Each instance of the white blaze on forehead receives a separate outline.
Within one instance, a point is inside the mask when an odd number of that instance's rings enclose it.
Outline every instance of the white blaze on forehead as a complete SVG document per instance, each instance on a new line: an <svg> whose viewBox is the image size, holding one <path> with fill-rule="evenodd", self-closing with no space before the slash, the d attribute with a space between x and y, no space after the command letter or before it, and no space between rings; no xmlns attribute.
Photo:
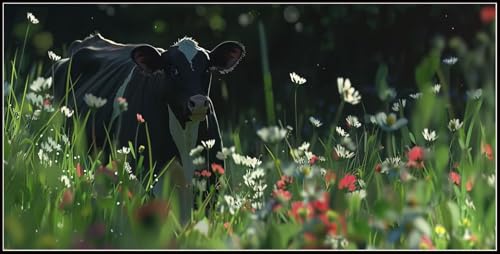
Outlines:
<svg viewBox="0 0 500 254"><path fill-rule="evenodd" d="M206 56L208 60L210 59L207 50L204 49L198 46L198 43L193 39L189 37L184 37L175 43L173 46L177 46L179 51L181 51L184 55L186 59L190 64L191 65L191 69L194 70L193 68L192 61L196 55L200 52L203 52Z"/></svg>

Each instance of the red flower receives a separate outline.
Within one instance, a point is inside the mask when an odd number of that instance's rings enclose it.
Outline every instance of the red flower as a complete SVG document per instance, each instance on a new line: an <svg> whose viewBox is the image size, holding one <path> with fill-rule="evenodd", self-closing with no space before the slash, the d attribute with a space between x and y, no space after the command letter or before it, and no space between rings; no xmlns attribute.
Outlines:
<svg viewBox="0 0 500 254"><path fill-rule="evenodd" d="M375 168L375 172L381 172L382 167L380 163L379 163L377 164L376 164Z"/></svg>
<svg viewBox="0 0 500 254"><path fill-rule="evenodd" d="M482 7L480 11L480 18L483 23L484 24L488 24L493 21L494 21L495 17L495 7L493 6L484 6L486 7Z"/></svg>
<svg viewBox="0 0 500 254"><path fill-rule="evenodd" d="M211 165L212 171L221 175L223 175L225 171L224 170L224 169L221 165L216 163L212 163Z"/></svg>
<svg viewBox="0 0 500 254"><path fill-rule="evenodd" d="M488 159L489 160L493 160L493 153L492 148L490 144L483 144L481 150L482 153L485 154Z"/></svg>
<svg viewBox="0 0 500 254"><path fill-rule="evenodd" d="M311 204L314 209L321 214L326 212L328 210L329 204L329 194L328 192L324 192L322 198L312 201Z"/></svg>
<svg viewBox="0 0 500 254"><path fill-rule="evenodd" d="M304 219L308 218L312 218L313 214L313 209L311 205L309 204L305 205L302 201L296 201L291 204L291 211L288 213L292 216L299 222L302 223Z"/></svg>
<svg viewBox="0 0 500 254"><path fill-rule="evenodd" d="M337 235L338 227L336 220L338 216L334 211L330 210L328 210L328 211L320 215L319 218L323 223L326 227L328 234L333 235L331 236Z"/></svg>
<svg viewBox="0 0 500 254"><path fill-rule="evenodd" d="M305 248L317 248L318 246L318 240L316 236L312 233L308 232L305 232L303 236L304 238L304 242Z"/></svg>
<svg viewBox="0 0 500 254"><path fill-rule="evenodd" d="M83 173L80 163L77 163L76 168L76 173L78 177L80 177L84 174Z"/></svg>
<svg viewBox="0 0 500 254"><path fill-rule="evenodd" d="M354 175L350 174L346 174L340 181L339 185L339 189L349 188L348 189L349 191L353 191L357 188L355 186L356 178Z"/></svg>
<svg viewBox="0 0 500 254"><path fill-rule="evenodd" d="M408 161L407 166L411 168L421 168L423 167L423 163L425 152L424 148L417 146L414 147L408 151L407 155L408 157Z"/></svg>
<svg viewBox="0 0 500 254"><path fill-rule="evenodd" d="M69 189L66 189L63 194L61 202L59 206L60 209L63 209L73 204L74 197L74 193Z"/></svg>
<svg viewBox="0 0 500 254"><path fill-rule="evenodd" d="M461 179L459 174L453 171L452 170L449 174L449 177L452 182L458 186L460 185L460 181Z"/></svg>
<svg viewBox="0 0 500 254"><path fill-rule="evenodd" d="M142 115L138 113L137 112L136 117L137 121L140 123L144 123L145 121Z"/></svg>
<svg viewBox="0 0 500 254"><path fill-rule="evenodd" d="M229 235L232 235L232 228L230 222L225 222L223 225L226 230L228 231Z"/></svg>
<svg viewBox="0 0 500 254"><path fill-rule="evenodd" d="M315 164L315 162L320 158L315 155L313 155L309 161L310 166L311 165Z"/></svg>
<svg viewBox="0 0 500 254"><path fill-rule="evenodd" d="M285 189L285 186L286 188L287 184L289 184L293 182L293 178L292 177L283 175L282 177L281 175L280 181L279 179L276 183L277 188L280 189Z"/></svg>

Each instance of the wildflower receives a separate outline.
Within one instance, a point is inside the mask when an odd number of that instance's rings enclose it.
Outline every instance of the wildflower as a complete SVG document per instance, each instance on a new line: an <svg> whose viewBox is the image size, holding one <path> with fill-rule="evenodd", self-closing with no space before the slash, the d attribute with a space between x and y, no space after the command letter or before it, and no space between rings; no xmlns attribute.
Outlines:
<svg viewBox="0 0 500 254"><path fill-rule="evenodd" d="M385 100L389 99L393 99L397 96L397 92L396 91L394 88L389 88L384 91L383 91L381 99L385 101Z"/></svg>
<svg viewBox="0 0 500 254"><path fill-rule="evenodd" d="M402 164L400 157L391 157L385 159L380 166L380 173L387 173L391 170L398 170L401 168Z"/></svg>
<svg viewBox="0 0 500 254"><path fill-rule="evenodd" d="M469 192L472 190L473 186L473 184L471 180L469 178L466 183L466 191Z"/></svg>
<svg viewBox="0 0 500 254"><path fill-rule="evenodd" d="M128 104L127 100L123 97L118 97L116 100L117 103L119 108L120 112L123 112L128 110Z"/></svg>
<svg viewBox="0 0 500 254"><path fill-rule="evenodd" d="M195 157L197 158L193 159L193 163L194 165L198 165L199 166L204 164L206 160L205 159L203 156L198 156L200 157Z"/></svg>
<svg viewBox="0 0 500 254"><path fill-rule="evenodd" d="M470 90L466 92L467 98L477 100L482 96L482 89L476 89L474 90Z"/></svg>
<svg viewBox="0 0 500 254"><path fill-rule="evenodd" d="M481 153L487 155L485 156L489 159L487 160L493 160L493 153L492 148L490 144L483 144L481 147Z"/></svg>
<svg viewBox="0 0 500 254"><path fill-rule="evenodd" d="M78 177L81 177L83 175L82 168L80 163L77 163L76 167L75 170L76 168L76 173Z"/></svg>
<svg viewBox="0 0 500 254"><path fill-rule="evenodd" d="M320 158L315 155L313 155L309 161L310 166L311 165L315 164L317 160L320 160L318 159Z"/></svg>
<svg viewBox="0 0 500 254"><path fill-rule="evenodd" d="M234 164L246 166L251 168L255 168L261 164L263 162L255 158L247 156L243 156L236 153L232 154L233 161L236 163Z"/></svg>
<svg viewBox="0 0 500 254"><path fill-rule="evenodd" d="M144 152L145 148L145 146L144 145L140 145L138 149L138 153L141 154Z"/></svg>
<svg viewBox="0 0 500 254"><path fill-rule="evenodd" d="M425 152L424 148L417 146L415 146L407 152L408 160L407 166L411 168L421 168L424 166L423 163Z"/></svg>
<svg viewBox="0 0 500 254"><path fill-rule="evenodd" d="M236 211L240 209L242 205L242 201L240 197L237 196L235 199L234 197L227 195L225 195L224 198L229 207L229 211L231 215L234 215Z"/></svg>
<svg viewBox="0 0 500 254"><path fill-rule="evenodd" d="M461 128L463 124L464 123L459 121L461 120L457 119L452 119L449 121L448 128L451 132L454 132Z"/></svg>
<svg viewBox="0 0 500 254"><path fill-rule="evenodd" d="M220 160L224 160L227 159L228 156L235 152L235 147L233 146L230 148L222 147L221 151L218 151L216 155L216 158Z"/></svg>
<svg viewBox="0 0 500 254"><path fill-rule="evenodd" d="M449 57L444 59L441 61L445 64L450 65L454 65L458 60L458 58L456 57Z"/></svg>
<svg viewBox="0 0 500 254"><path fill-rule="evenodd" d="M406 122L408 122L406 118L401 118L398 120L395 113L390 113L389 115L385 115L387 114L383 112L379 112L375 117L376 122L383 130L388 131L394 131L402 127L408 123Z"/></svg>
<svg viewBox="0 0 500 254"><path fill-rule="evenodd" d="M470 209L474 210L476 209L474 204L473 201L467 198L466 197L465 202L466 207L470 208Z"/></svg>
<svg viewBox="0 0 500 254"><path fill-rule="evenodd" d="M335 183L336 179L336 175L332 170L328 170L325 175L325 181L327 185L328 186Z"/></svg>
<svg viewBox="0 0 500 254"><path fill-rule="evenodd" d="M347 150L346 150L342 145L338 144L337 145L335 148L336 155L341 158L345 158L348 159L354 157L354 153Z"/></svg>
<svg viewBox="0 0 500 254"><path fill-rule="evenodd" d="M223 175L224 173L224 169L221 165L216 163L212 163L211 165L212 171L220 175Z"/></svg>
<svg viewBox="0 0 500 254"><path fill-rule="evenodd" d="M71 187L71 183L69 177L65 175L63 175L60 177L60 181L67 187L65 188L69 188Z"/></svg>
<svg viewBox="0 0 500 254"><path fill-rule="evenodd" d="M207 177L207 178L211 176L211 172L205 169L201 171L200 174L202 177Z"/></svg>
<svg viewBox="0 0 500 254"><path fill-rule="evenodd" d="M381 163L377 163L375 166L375 172L380 172L378 173L382 172L382 164Z"/></svg>
<svg viewBox="0 0 500 254"><path fill-rule="evenodd" d="M426 141L431 142L435 141L438 137L436 134L436 132L434 131L429 132L429 131L426 127L422 133L423 136Z"/></svg>
<svg viewBox="0 0 500 254"><path fill-rule="evenodd" d="M462 226L466 227L470 227L471 225L471 223L469 219L465 218L464 217L460 223Z"/></svg>
<svg viewBox="0 0 500 254"><path fill-rule="evenodd" d="M214 147L213 146L215 145L215 139L211 139L206 141L201 141L201 142L204 148L205 147L206 149L210 149Z"/></svg>
<svg viewBox="0 0 500 254"><path fill-rule="evenodd" d="M195 156L202 152L204 148L203 146L199 145L194 148L190 150L189 155L191 156Z"/></svg>
<svg viewBox="0 0 500 254"><path fill-rule="evenodd" d="M57 61L61 59L61 56L59 56L52 51L48 51L48 56L50 60Z"/></svg>
<svg viewBox="0 0 500 254"><path fill-rule="evenodd" d="M446 234L446 230L442 225L438 224L436 225L434 230L437 235L440 236L444 236Z"/></svg>
<svg viewBox="0 0 500 254"><path fill-rule="evenodd" d="M337 187L341 190L346 188L351 192L355 190L356 188L355 186L356 178L354 175L350 174L346 174L340 181L339 183L339 187Z"/></svg>
<svg viewBox="0 0 500 254"><path fill-rule="evenodd" d="M35 92L42 92L49 89L52 85L52 77L50 77L46 79L42 77L38 77L38 78L34 80L30 86L30 89Z"/></svg>
<svg viewBox="0 0 500 254"><path fill-rule="evenodd" d="M33 24L38 24L39 22L39 20L30 12L28 12L27 15L27 19Z"/></svg>
<svg viewBox="0 0 500 254"><path fill-rule="evenodd" d="M125 146L120 149L116 151L120 154L129 154L131 150L129 147L125 147Z"/></svg>
<svg viewBox="0 0 500 254"><path fill-rule="evenodd" d="M322 122L312 116L309 119L309 120L313 126L318 127L322 126L323 124Z"/></svg>
<svg viewBox="0 0 500 254"><path fill-rule="evenodd" d="M400 100L392 104L394 105L392 107L393 111L399 112L397 111L402 111L406 105L406 99L400 99Z"/></svg>
<svg viewBox="0 0 500 254"><path fill-rule="evenodd" d="M290 76L291 81L295 84L297 85L301 85L305 83L306 83L307 80L304 78L300 76L294 72L293 72L289 74Z"/></svg>
<svg viewBox="0 0 500 254"><path fill-rule="evenodd" d="M348 198L359 197L357 198L362 199L366 198L367 194L365 189L361 189L359 190L353 191L346 194L346 195Z"/></svg>
<svg viewBox="0 0 500 254"><path fill-rule="evenodd" d="M358 91L353 88L355 87L351 87L351 83L349 79L345 79L341 77L340 76L337 80L338 91L344 101L353 105L355 105L359 103L361 99L361 96Z"/></svg>
<svg viewBox="0 0 500 254"><path fill-rule="evenodd" d="M62 107L61 108L61 112L68 118L69 118L73 115L74 111L75 110L72 110L69 108L65 106L64 106Z"/></svg>
<svg viewBox="0 0 500 254"><path fill-rule="evenodd" d="M419 92L419 93L410 94L409 96L413 99L415 100L420 98L422 95L423 94Z"/></svg>
<svg viewBox="0 0 500 254"><path fill-rule="evenodd" d="M432 90L434 94L438 94L440 90L441 86L440 84L435 84L432 88Z"/></svg>
<svg viewBox="0 0 500 254"><path fill-rule="evenodd" d="M142 115L138 113L136 115L136 119L138 123L144 123L145 121Z"/></svg>
<svg viewBox="0 0 500 254"><path fill-rule="evenodd" d="M458 187L460 184L460 182L461 178L459 174L453 171L452 170L449 174L449 177L452 182L453 183L457 185Z"/></svg>
<svg viewBox="0 0 500 254"><path fill-rule="evenodd" d="M271 126L273 127L262 128L257 131L257 135L265 142L271 143L275 143L280 141L286 137L287 131L286 129L283 129L276 126Z"/></svg>
<svg viewBox="0 0 500 254"><path fill-rule="evenodd" d="M272 196L281 203L284 203L288 201L292 198L292 194L288 191L282 189L278 189L273 191Z"/></svg>
<svg viewBox="0 0 500 254"><path fill-rule="evenodd" d="M343 130L340 126L338 126L336 127L336 131L340 136L344 137L348 137L349 135L348 133Z"/></svg>
<svg viewBox="0 0 500 254"><path fill-rule="evenodd" d="M292 202L291 207L289 214L291 216L297 221L300 223L304 223L302 222L307 218L312 218L314 211L313 212L313 207L308 203L309 204L304 204L304 202L300 201L294 201L296 202Z"/></svg>
<svg viewBox="0 0 500 254"><path fill-rule="evenodd" d="M361 127L361 124L356 116L348 115L346 119L347 124L348 128L354 127L357 128Z"/></svg>
<svg viewBox="0 0 500 254"><path fill-rule="evenodd" d="M59 209L63 209L73 204L74 199L74 195L73 191L70 190L72 189L66 189L63 194L61 202L60 201Z"/></svg>
<svg viewBox="0 0 500 254"><path fill-rule="evenodd" d="M485 6L481 8L480 13L480 18L482 23L484 24L488 24L495 20L495 6Z"/></svg>
<svg viewBox="0 0 500 254"><path fill-rule="evenodd" d="M493 175L487 176L487 184L492 187L495 187L495 183L496 179L495 174L491 174Z"/></svg>
<svg viewBox="0 0 500 254"><path fill-rule="evenodd" d="M95 109L99 108L103 106L107 103L107 100L103 98L99 97L97 97L92 94L87 93L86 95L85 93L84 99L85 103L91 108L95 108Z"/></svg>
<svg viewBox="0 0 500 254"><path fill-rule="evenodd" d="M424 235L421 238L421 240L419 246L422 249L435 249L435 248L430 238Z"/></svg>

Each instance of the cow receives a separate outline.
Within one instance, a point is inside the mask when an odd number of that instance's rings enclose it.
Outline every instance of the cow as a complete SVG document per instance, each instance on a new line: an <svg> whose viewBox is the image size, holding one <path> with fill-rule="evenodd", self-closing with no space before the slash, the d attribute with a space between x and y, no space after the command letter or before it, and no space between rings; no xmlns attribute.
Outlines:
<svg viewBox="0 0 500 254"><path fill-rule="evenodd" d="M231 72L245 55L246 51L242 43L235 41L225 41L210 50L200 47L196 41L189 37L182 38L166 49L152 46L148 44L121 44L105 38L100 33L95 33L82 40L73 41L68 49L69 57L55 62L53 70L55 99L65 102L68 107L76 109L82 116L91 110L83 98L88 94L107 99L107 104L91 112L95 114L95 126L86 125L86 131L89 145L95 141L94 147L105 147L108 141L106 131L117 136L117 147L128 146L130 140L133 144L136 152L139 145L144 145L146 149L145 154L152 153L152 161L145 155L144 166L147 170L153 164L156 175L172 158L176 158L173 164L167 171L180 193L180 201L181 221L187 221L193 206L193 193L191 183L194 172L193 162L188 152L203 140L215 139L216 143L211 151L221 151L222 141L216 115L209 96L212 76L213 72L224 74ZM138 127L137 114L140 114L147 124L150 138L151 151L148 151L147 135L144 126L136 133ZM119 97L125 98L128 104L128 111L120 112L118 101ZM225 165L215 157L216 152L211 152L209 161ZM158 187L153 192L159 196ZM109 130L104 128L112 124Z"/></svg>

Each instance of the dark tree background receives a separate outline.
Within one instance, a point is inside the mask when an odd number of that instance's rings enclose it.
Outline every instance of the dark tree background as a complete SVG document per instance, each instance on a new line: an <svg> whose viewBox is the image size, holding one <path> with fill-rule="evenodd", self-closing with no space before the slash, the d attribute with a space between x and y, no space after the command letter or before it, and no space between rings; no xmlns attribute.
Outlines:
<svg viewBox="0 0 500 254"><path fill-rule="evenodd" d="M299 89L299 108L305 117L312 113L325 121L330 121L339 102L336 80L339 76L350 78L353 84L361 93L370 113L375 113L380 104L375 94L374 86L375 74L380 64L387 64L389 71L389 85L397 89L399 97L416 91L414 73L415 67L427 53L436 37L448 38L452 36L461 36L465 41L470 43L478 31L484 28L479 16L480 5L463 4L457 5L413 4L389 5L347 5L329 4L313 5L283 4L193 5L189 4L139 5L134 4L108 5L83 4L79 5L19 5L7 4L5 8L5 63L13 57L14 52L22 47L27 24L25 12L32 12L40 21L39 25L31 26L31 39L27 44L26 55L31 61L48 63L46 51L51 50L66 57L65 49L74 39L81 39L95 31L112 40L123 43L146 43L165 48L184 36L192 36L205 48L210 49L225 40L238 40L246 45L247 55L237 68L228 75L215 75L211 95L220 118L225 123L237 123L254 117L261 123L265 122L264 92L258 24L262 21L267 36L268 54L278 118L290 123L293 115L293 89L289 77L289 72L296 72L308 79L307 83ZM445 54L454 54L445 50Z"/></svg>

